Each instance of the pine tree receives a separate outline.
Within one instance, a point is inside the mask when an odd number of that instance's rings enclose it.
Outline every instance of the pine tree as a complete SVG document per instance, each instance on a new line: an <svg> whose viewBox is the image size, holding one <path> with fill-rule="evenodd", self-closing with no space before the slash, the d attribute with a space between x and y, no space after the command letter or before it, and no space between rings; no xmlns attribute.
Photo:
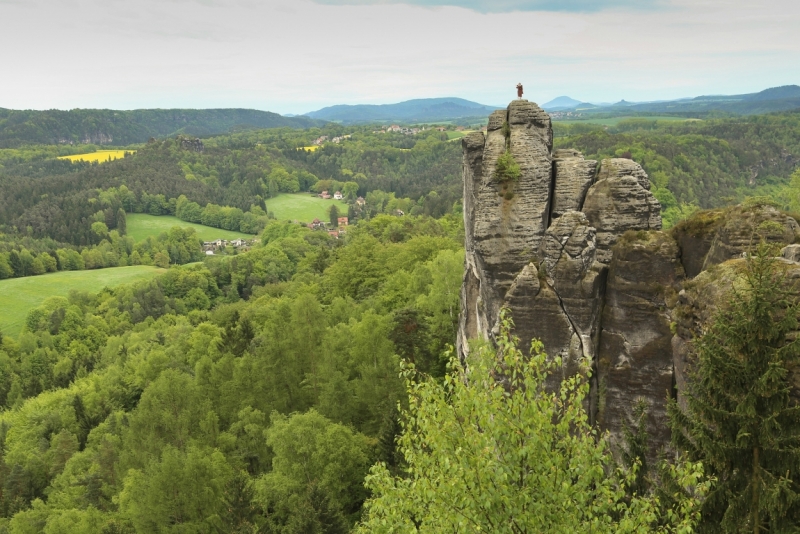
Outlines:
<svg viewBox="0 0 800 534"><path fill-rule="evenodd" d="M791 369L800 363L800 341L791 334L797 330L798 307L788 288L783 269L764 244L747 261L740 285L733 287L730 305L718 310L708 329L695 343L697 362L685 393L686 405L682 410L674 400L669 408L674 444L681 450L687 451L692 459L702 461L708 473L718 478L703 507L703 525L711 531L740 532L782 532L800 525L800 410L791 398Z"/></svg>
<svg viewBox="0 0 800 534"><path fill-rule="evenodd" d="M328 211L331 225L333 227L337 227L338 225L339 211L337 206L334 204L330 206Z"/></svg>

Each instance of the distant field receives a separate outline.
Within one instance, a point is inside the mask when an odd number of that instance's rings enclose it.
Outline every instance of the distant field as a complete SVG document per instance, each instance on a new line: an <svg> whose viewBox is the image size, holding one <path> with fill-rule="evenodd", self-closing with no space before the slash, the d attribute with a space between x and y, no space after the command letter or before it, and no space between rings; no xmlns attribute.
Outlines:
<svg viewBox="0 0 800 534"><path fill-rule="evenodd" d="M135 150L100 150L92 153L80 154L60 157L57 159L64 159L72 161L100 162L101 163L116 159L123 158L127 152L132 154L136 152Z"/></svg>
<svg viewBox="0 0 800 534"><path fill-rule="evenodd" d="M176 226L194 228L199 238L205 241L210 241L218 239L252 239L254 235L220 229L183 221L173 216L156 216L145 214L128 214L126 219L127 227L127 234L137 242L145 239L149 236L157 236Z"/></svg>
<svg viewBox="0 0 800 534"><path fill-rule="evenodd" d="M329 218L327 211L331 205L335 204L339 209L341 216L346 216L348 211L348 207L346 203L330 199L327 200L312 196L308 193L300 193L296 194L282 194L270 199L265 200L268 210L274 213L277 220L297 220L301 222L311 222L315 217L326 222Z"/></svg>
<svg viewBox="0 0 800 534"><path fill-rule="evenodd" d="M448 130L448 131L444 132L447 134L448 140L452 141L453 140L460 139L475 130L453 131Z"/></svg>
<svg viewBox="0 0 800 534"><path fill-rule="evenodd" d="M625 116L621 117L605 118L591 119L593 118L574 120L559 120L553 121L565 124L573 124L586 123L597 124L607 126L616 126L619 122L633 119L654 121L652 120L665 121L682 121L693 120L682 117L666 116Z"/></svg>
<svg viewBox="0 0 800 534"><path fill-rule="evenodd" d="M316 150L321 147L318 145L311 145L313 146L308 146L300 147L296 150L306 150L312 152L316 151Z"/></svg>
<svg viewBox="0 0 800 534"><path fill-rule="evenodd" d="M70 290L74 289L83 291L96 292L105 287L112 287L151 278L167 270L146 266L131 266L84 271L65 271L37 276L0 280L0 331L7 335L16 336L20 333L28 312L39 305L47 298L53 296L67 296Z"/></svg>

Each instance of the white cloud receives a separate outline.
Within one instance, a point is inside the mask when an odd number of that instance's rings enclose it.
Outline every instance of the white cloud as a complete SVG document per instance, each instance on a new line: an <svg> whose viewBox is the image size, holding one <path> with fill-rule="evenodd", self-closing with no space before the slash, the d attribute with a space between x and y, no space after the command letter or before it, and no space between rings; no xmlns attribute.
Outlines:
<svg viewBox="0 0 800 534"><path fill-rule="evenodd" d="M0 107L20 108L77 107L246 107L298 113L337 103L383 103L428 96L459 96L490 104L503 104L514 96L514 84L524 82L527 97L542 102L562 94L585 100L647 100L704 94L748 92L800 81L800 42L795 35L800 23L800 8L795 0L769 0L759 3L725 0L677 0L658 12L617 8L594 13L526 12L484 14L459 7L430 8L405 5L321 5L308 0L105 0L28 1L21 5L0 2L4 80L0 87Z"/></svg>

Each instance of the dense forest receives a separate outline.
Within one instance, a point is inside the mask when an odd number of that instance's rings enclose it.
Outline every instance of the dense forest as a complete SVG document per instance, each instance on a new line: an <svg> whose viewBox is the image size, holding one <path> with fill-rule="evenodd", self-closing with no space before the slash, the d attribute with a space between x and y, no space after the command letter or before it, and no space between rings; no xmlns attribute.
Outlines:
<svg viewBox="0 0 800 534"><path fill-rule="evenodd" d="M270 112L241 109L211 109L205 110L183 109L147 109L130 111L85 109L36 111L32 110L12 110L0 108L0 148L18 147L30 144L70 144L89 143L122 145L145 142L152 137L165 137L180 134L203 136L225 133L235 129L288 127L297 128L306 128L323 124L323 122L305 117L286 117Z"/></svg>
<svg viewBox="0 0 800 534"><path fill-rule="evenodd" d="M198 266L173 269L153 281L119 289L50 299L28 315L25 332L16 340L4 337L0 359L0 402L6 409L0 416L0 518L0 527L15 532L47 532L252 531L257 525L278 532L309 532L321 524L326 532L343 532L357 517L366 494L361 482L375 460L396 464L393 441L403 389L398 373L399 357L416 363L420 370L441 377L444 367L440 356L455 334L463 257L461 226L455 214L438 221L426 217L401 219L383 215L351 231L347 245L296 224L274 222L264 231L262 246L247 253ZM313 464L317 476L309 479L301 473Z"/></svg>

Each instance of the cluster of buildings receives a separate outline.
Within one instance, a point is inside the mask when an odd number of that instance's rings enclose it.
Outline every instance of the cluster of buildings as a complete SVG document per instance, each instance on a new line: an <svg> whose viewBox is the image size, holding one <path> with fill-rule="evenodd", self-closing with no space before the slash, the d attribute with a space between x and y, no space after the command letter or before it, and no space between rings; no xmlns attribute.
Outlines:
<svg viewBox="0 0 800 534"><path fill-rule="evenodd" d="M348 135L337 136L330 139L330 141L337 144L341 142L346 139L350 139L352 137L349 133ZM313 145L317 145L318 146L322 145L325 141L329 140L329 137L324 135L319 137L313 141Z"/></svg>
<svg viewBox="0 0 800 534"><path fill-rule="evenodd" d="M218 239L213 241L205 241L203 244L203 250L205 254L209 256L213 255L217 252L222 251L228 247L232 247L238 252L245 252L249 250L257 239L248 240L242 239L227 240L223 239Z"/></svg>
<svg viewBox="0 0 800 534"><path fill-rule="evenodd" d="M343 200L343 195L340 191L336 191L333 195L330 195L329 191L326 190L321 192L321 193L317 195L320 198L324 199L328 199Z"/></svg>
<svg viewBox="0 0 800 534"><path fill-rule="evenodd" d="M415 135L422 131L426 130L424 127L420 128L412 128L402 127L398 125L392 125L384 129L373 131L373 133L401 133L407 135Z"/></svg>
<svg viewBox="0 0 800 534"><path fill-rule="evenodd" d="M555 111L553 112L549 112L550 117L555 120L559 119L578 118L583 116L583 113L575 111Z"/></svg>
<svg viewBox="0 0 800 534"><path fill-rule="evenodd" d="M348 225L348 217L340 217L337 219L338 229L329 228L329 224L316 218L312 222L307 225L309 229L316 230L327 231L330 236L338 239L339 236L346 234L346 228Z"/></svg>

